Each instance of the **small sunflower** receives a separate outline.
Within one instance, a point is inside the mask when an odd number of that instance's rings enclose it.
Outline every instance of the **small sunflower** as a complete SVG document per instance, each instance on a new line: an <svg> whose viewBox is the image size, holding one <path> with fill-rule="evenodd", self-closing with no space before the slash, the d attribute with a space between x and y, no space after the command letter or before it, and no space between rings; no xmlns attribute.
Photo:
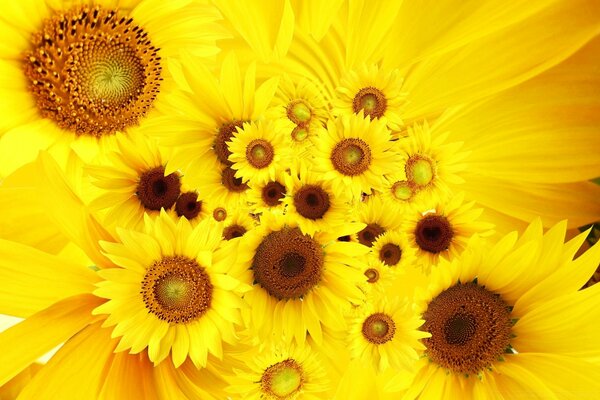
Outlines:
<svg viewBox="0 0 600 400"><path fill-rule="evenodd" d="M362 264L361 270L364 276L363 280L359 285L360 289L366 294L372 298L375 296L385 295L386 289L392 285L397 275L396 273L387 266L381 262L366 259Z"/></svg>
<svg viewBox="0 0 600 400"><path fill-rule="evenodd" d="M332 181L335 189L338 193L347 191L359 199L362 193L370 194L373 189L381 190L385 182L383 176L393 171L400 158L393 148L390 132L382 120L369 120L362 112L356 115L342 115L338 119L329 121L326 132L314 139L315 149L314 171L321 172L324 180Z"/></svg>
<svg viewBox="0 0 600 400"><path fill-rule="evenodd" d="M375 260L396 271L398 271L408 266L414 265L416 261L416 249L410 244L406 235L399 231L390 230L384 233L376 238L371 249L370 257Z"/></svg>
<svg viewBox="0 0 600 400"><path fill-rule="evenodd" d="M227 215L226 220L224 218L223 239L228 241L239 238L243 236L247 233L254 229L259 222L255 219L245 211L234 212Z"/></svg>
<svg viewBox="0 0 600 400"><path fill-rule="evenodd" d="M244 123L237 131L227 144L230 154L228 160L232 163L231 168L236 171L235 176L243 181L266 182L271 181L288 167L288 144L285 138L272 122L267 120L254 123Z"/></svg>
<svg viewBox="0 0 600 400"><path fill-rule="evenodd" d="M222 342L235 343L234 324L241 323L240 310L244 305L240 297L245 287L231 274L235 265L235 255L230 248L222 244L222 227L209 220L201 221L194 229L185 218L176 223L163 211L155 221L146 218L145 233L126 230L118 230L119 243L101 242L107 257L113 260L120 268L105 269L97 273L105 280L98 283L94 294L109 300L92 311L96 315L108 314L104 326L114 326L112 337L120 337L117 351L128 350L132 353L138 353L147 348L149 359L157 365L171 353L174 365L179 366L189 357L197 367L206 365L208 353L222 358Z"/></svg>
<svg viewBox="0 0 600 400"><path fill-rule="evenodd" d="M275 214L264 213L261 217L261 225L244 236L238 247L239 257L247 266L243 281L252 286L252 290L244 294L244 299L251 306L246 316L250 327L260 333L293 339L300 344L304 342L308 334L320 344L322 340L322 325L339 330L344 328L345 322L339 311L350 307L350 302L360 302L363 296L356 284L364 278L359 270L360 258L366 254L367 249L357 244L334 241L338 234L348 234L357 227L353 225L339 227L336 232L317 232L311 235L302 231L294 219Z"/></svg>
<svg viewBox="0 0 600 400"><path fill-rule="evenodd" d="M226 390L230 393L243 396L244 399L253 400L294 400L298 399L317 400L324 398L333 386L326 365L317 351L306 344L300 346L283 343L268 343L240 356L245 365L245 369L234 368L233 374L229 379L230 385Z"/></svg>
<svg viewBox="0 0 600 400"><path fill-rule="evenodd" d="M376 195L365 197L365 200L357 204L355 215L358 222L366 224L365 227L354 235L354 239L363 245L371 248L378 237L388 231L392 230L396 230L402 227L404 216L400 213L391 212L384 199Z"/></svg>
<svg viewBox="0 0 600 400"><path fill-rule="evenodd" d="M600 371L592 358L597 357L598 325L589 312L600 308L600 286L579 290L600 263L600 246L596 245L574 261L574 255L588 233L584 233L565 244L566 222L556 225L544 235L540 219L532 223L520 239L514 231L490 247L480 240L473 240L461 257L450 262L444 260L430 276L429 287L419 295L418 306L425 322L421 328L432 336L423 340L425 347L424 356L418 363L419 370L412 385L404 394L404 399L423 398L518 398L535 394L541 398L590 399L600 392Z"/></svg>
<svg viewBox="0 0 600 400"><path fill-rule="evenodd" d="M398 131L403 127L402 108L406 100L407 94L402 91L403 80L398 69L388 71L375 65L364 65L349 72L341 79L340 84L336 91L338 96L335 102L333 111L334 115L357 114L361 111L372 119L384 118L389 128L394 132Z"/></svg>
<svg viewBox="0 0 600 400"><path fill-rule="evenodd" d="M284 200L288 191L285 178L288 172L279 175L272 180L263 183L259 182L248 182L249 189L247 193L247 200L253 213L255 214L277 210L283 210L284 206Z"/></svg>

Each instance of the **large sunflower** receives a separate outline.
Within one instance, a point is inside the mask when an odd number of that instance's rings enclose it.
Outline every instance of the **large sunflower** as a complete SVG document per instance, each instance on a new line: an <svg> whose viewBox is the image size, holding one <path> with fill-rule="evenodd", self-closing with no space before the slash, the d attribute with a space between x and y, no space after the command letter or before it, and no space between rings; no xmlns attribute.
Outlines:
<svg viewBox="0 0 600 400"><path fill-rule="evenodd" d="M423 330L430 333L432 337L422 340L426 348L418 366L420 371L403 398L498 398L509 399L534 395L539 398L592 399L600 392L600 370L597 366L599 330L597 314L600 306L600 285L580 290L600 262L600 246L596 245L574 261L572 257L585 239L586 231L564 245L566 223L558 224L543 235L541 222L538 218L518 240L516 233L509 234L492 247L474 239L462 257L451 262L442 261L438 269L431 274L429 288L422 293L418 302L424 321Z"/></svg>

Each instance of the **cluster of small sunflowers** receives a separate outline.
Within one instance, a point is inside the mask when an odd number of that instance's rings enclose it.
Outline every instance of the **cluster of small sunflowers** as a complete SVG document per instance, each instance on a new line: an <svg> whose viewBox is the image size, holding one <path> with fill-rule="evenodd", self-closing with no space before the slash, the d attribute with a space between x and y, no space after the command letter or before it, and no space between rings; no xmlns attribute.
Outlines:
<svg viewBox="0 0 600 400"><path fill-rule="evenodd" d="M596 285L600 245L589 246L597 232L578 228L600 220L600 186L590 181L600 176L600 5L595 0L473 1L294 1L24 0L4 3L0 21L0 313L24 319L0 334L0 398L39 399L521 399L596 399L600 394L600 285ZM52 350L52 357L42 366L35 361Z"/></svg>

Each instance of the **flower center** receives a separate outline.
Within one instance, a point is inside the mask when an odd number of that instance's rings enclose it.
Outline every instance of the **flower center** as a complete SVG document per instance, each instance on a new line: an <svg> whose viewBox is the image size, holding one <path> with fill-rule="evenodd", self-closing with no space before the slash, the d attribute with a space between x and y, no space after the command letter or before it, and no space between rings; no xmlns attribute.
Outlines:
<svg viewBox="0 0 600 400"><path fill-rule="evenodd" d="M224 229L223 233L223 237L225 240L229 240L243 236L246 232L246 228L240 225L235 224L229 226Z"/></svg>
<svg viewBox="0 0 600 400"><path fill-rule="evenodd" d="M227 217L227 212L224 208L220 207L218 207L213 210L213 217L216 221L220 222L224 221Z"/></svg>
<svg viewBox="0 0 600 400"><path fill-rule="evenodd" d="M276 181L271 181L265 185L262 189L261 194L262 199L268 206L272 207L276 206L280 204L280 200L284 198L286 193L286 188L280 183Z"/></svg>
<svg viewBox="0 0 600 400"><path fill-rule="evenodd" d="M320 281L323 268L323 254L320 244L309 236L303 235L298 228L283 228L282 230L273 232L267 235L257 249L254 258L252 267L255 281L261 285L270 295L280 299L288 299L299 298L305 295Z"/></svg>
<svg viewBox="0 0 600 400"><path fill-rule="evenodd" d="M190 220L198 216L202 209L202 201L198 201L198 194L195 192L187 192L180 195L176 202L175 208L176 212L179 217L184 217Z"/></svg>
<svg viewBox="0 0 600 400"><path fill-rule="evenodd" d="M329 194L317 185L305 185L298 190L294 196L294 205L298 213L302 216L308 219L315 220L323 217L330 207Z"/></svg>
<svg viewBox="0 0 600 400"><path fill-rule="evenodd" d="M451 244L454 233L450 223L446 217L439 215L426 215L418 222L414 233L416 242L422 250L435 254L447 250Z"/></svg>
<svg viewBox="0 0 600 400"><path fill-rule="evenodd" d="M359 175L366 171L369 167L371 162L371 152L367 143L360 139L352 138L344 139L335 146L331 154L331 160L334 167L337 171L344 175L351 176Z"/></svg>
<svg viewBox="0 0 600 400"><path fill-rule="evenodd" d="M392 266L397 265L401 258L402 252L399 246L395 244L391 243L387 243L380 249L379 254L379 258L385 265Z"/></svg>
<svg viewBox="0 0 600 400"><path fill-rule="evenodd" d="M301 365L292 359L287 359L268 367L264 372L261 378L261 388L264 393L277 399L285 399L297 392L301 389L304 382L304 377Z"/></svg>
<svg viewBox="0 0 600 400"><path fill-rule="evenodd" d="M296 126L292 131L291 136L293 141L297 142L301 142L308 138L309 134L309 132L308 127L302 126Z"/></svg>
<svg viewBox="0 0 600 400"><path fill-rule="evenodd" d="M371 248L373 244L377 237L384 233L385 233L385 229L376 223L372 223L367 225L366 227L357 234L358 240L360 243Z"/></svg>
<svg viewBox="0 0 600 400"><path fill-rule="evenodd" d="M425 322L421 330L431 333L431 338L422 339L427 348L427 353L430 359L443 367L460 374L477 374L482 370L491 366L505 351L509 347L510 343L512 325L510 315L510 308L500 296L475 283L459 283L442 292L430 302L426 311L423 316Z"/></svg>
<svg viewBox="0 0 600 400"><path fill-rule="evenodd" d="M370 283L374 283L378 281L379 279L379 273L376 269L372 268L368 268L364 273L364 274L367 278L367 282Z"/></svg>
<svg viewBox="0 0 600 400"><path fill-rule="evenodd" d="M181 184L179 176L176 172L172 173L167 176L163 176L165 171L163 165L144 172L140 175L139 182L137 186L136 194L140 202L146 209L151 210L170 209L176 202L180 194L180 190Z"/></svg>
<svg viewBox="0 0 600 400"><path fill-rule="evenodd" d="M195 261L182 256L167 256L151 265L148 269L143 279L141 292L146 308L160 319L172 323L185 323L199 318L210 308L213 288L208 275L203 268Z"/></svg>
<svg viewBox="0 0 600 400"><path fill-rule="evenodd" d="M248 186L243 182L241 178L235 178L235 171L230 167L225 167L222 172L222 178L221 182L226 189L231 192L242 192L248 189Z"/></svg>
<svg viewBox="0 0 600 400"><path fill-rule="evenodd" d="M54 120L60 128L72 131L76 134L100 137L138 124L139 119L145 115L159 92L161 77L159 50L152 45L146 32L134 24L131 18L122 17L117 11L105 9L99 6L81 6L56 15L43 21L41 30L32 35L32 46L25 59L24 70L40 113L44 117Z"/></svg>
<svg viewBox="0 0 600 400"><path fill-rule="evenodd" d="M231 140L234 134L237 133L237 129L242 127L244 122L249 122L247 121L238 120L234 120L227 123L222 124L219 128L214 144L213 148L217 157L219 161L225 165L232 165L228 158L232 154L227 143Z"/></svg>
<svg viewBox="0 0 600 400"><path fill-rule="evenodd" d="M414 185L409 182L405 181L398 181L393 184L391 188L392 195L398 200L407 201L413 197L415 193Z"/></svg>
<svg viewBox="0 0 600 400"><path fill-rule="evenodd" d="M360 89L353 99L353 110L356 114L362 109L366 117L369 116L372 118L379 118L383 116L386 110L387 105L387 101L382 91L373 87L367 87Z"/></svg>
<svg viewBox="0 0 600 400"><path fill-rule="evenodd" d="M405 170L408 181L414 184L415 186L420 187L426 186L432 182L435 177L435 164L431 159L418 155L413 155L406 161Z"/></svg>
<svg viewBox="0 0 600 400"><path fill-rule="evenodd" d="M261 169L266 167L270 165L273 160L274 154L274 150L272 146L268 141L261 139L253 139L249 144L246 149L246 158L251 165L257 169Z"/></svg>
<svg viewBox="0 0 600 400"><path fill-rule="evenodd" d="M296 100L289 103L287 107L287 115L290 120L294 123L299 126L303 126L307 124L310 120L312 116L311 110L309 106L305 102L301 100Z"/></svg>
<svg viewBox="0 0 600 400"><path fill-rule="evenodd" d="M371 314L362 324L362 333L366 340L374 344L383 344L393 339L395 331L395 324L393 320L389 315L382 313Z"/></svg>

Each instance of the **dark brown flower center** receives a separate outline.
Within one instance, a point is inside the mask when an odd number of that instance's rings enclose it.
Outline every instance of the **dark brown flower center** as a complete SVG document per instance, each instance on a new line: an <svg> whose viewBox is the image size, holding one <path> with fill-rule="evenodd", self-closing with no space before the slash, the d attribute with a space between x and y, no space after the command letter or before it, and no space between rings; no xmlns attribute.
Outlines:
<svg viewBox="0 0 600 400"><path fill-rule="evenodd" d="M393 320L389 315L382 313L371 314L363 323L362 328L362 333L366 340L374 344L383 344L393 339L395 331L395 324Z"/></svg>
<svg viewBox="0 0 600 400"><path fill-rule="evenodd" d="M286 188L280 183L276 181L271 181L266 184L262 189L261 194L262 199L267 206L273 207L279 205L281 200L285 197L286 192Z"/></svg>
<svg viewBox="0 0 600 400"><path fill-rule="evenodd" d="M382 91L373 87L366 87L361 89L360 89L353 99L353 111L357 114L360 110L364 111L365 116L369 116L372 118L379 118L383 116L386 110L387 104L386 98Z"/></svg>
<svg viewBox="0 0 600 400"><path fill-rule="evenodd" d="M351 237L350 235L345 235L340 237L339 236L338 241L345 242L350 242L352 238Z"/></svg>
<svg viewBox="0 0 600 400"><path fill-rule="evenodd" d="M136 194L140 202L146 209L151 210L170 209L175 203L179 197L181 184L179 175L175 172L164 177L165 168L161 166L142 173L139 178L139 182L137 187Z"/></svg>
<svg viewBox="0 0 600 400"><path fill-rule="evenodd" d="M273 160L274 156L274 150L272 146L268 141L261 139L253 139L248 145L246 149L246 158L251 165L257 169L261 169L266 167L270 165Z"/></svg>
<svg viewBox="0 0 600 400"><path fill-rule="evenodd" d="M489 367L501 357L510 344L512 326L510 308L500 296L475 283L459 283L442 292L430 302L426 311L423 316L425 322L421 329L431 333L431 337L423 340L427 348L427 354L430 359L443 367L460 374L476 374Z"/></svg>
<svg viewBox="0 0 600 400"><path fill-rule="evenodd" d="M235 171L230 167L225 167L222 172L222 179L221 181L223 185L228 191L233 192L242 192L248 189L248 186L243 182L241 178L235 178Z"/></svg>
<svg viewBox="0 0 600 400"><path fill-rule="evenodd" d="M372 247L373 244L377 237L385 233L385 229L379 225L375 223L368 224L363 230L357 233L358 241L365 246Z"/></svg>
<svg viewBox="0 0 600 400"><path fill-rule="evenodd" d="M118 131L137 124L147 112L159 91L162 71L158 49L153 46L146 32L135 24L132 18L127 18L117 11L95 6L85 5L56 15L43 21L41 30L32 35L32 46L25 59L24 69L40 113L44 117L54 120L60 128L71 130L78 135L89 135L98 137Z"/></svg>
<svg viewBox="0 0 600 400"><path fill-rule="evenodd" d="M230 141L237 132L237 128L241 128L246 121L239 120L235 120L224 124L220 126L213 147L219 161L225 165L232 165L228 158L232 154L227 143Z"/></svg>
<svg viewBox="0 0 600 400"><path fill-rule="evenodd" d="M378 270L377 270L373 268L368 268L364 273L364 274L367 278L367 282L370 283L374 283L378 281L379 279L380 274L379 274Z"/></svg>
<svg viewBox="0 0 600 400"><path fill-rule="evenodd" d="M283 228L282 230L273 232L267 235L257 249L254 258L252 267L255 281L261 285L270 295L279 299L288 299L299 298L307 294L321 279L324 259L320 244L308 235L303 235L298 228Z"/></svg>
<svg viewBox="0 0 600 400"><path fill-rule="evenodd" d="M172 323L185 323L199 318L210 308L211 304L213 287L206 271L195 261L182 256L167 256L151 265L148 269L143 279L141 292L146 308L160 319Z"/></svg>
<svg viewBox="0 0 600 400"><path fill-rule="evenodd" d="M294 205L298 213L302 216L308 219L315 220L323 217L330 207L329 194L318 185L305 185L298 190L294 196Z"/></svg>
<svg viewBox="0 0 600 400"><path fill-rule="evenodd" d="M369 145L361 139L353 138L348 138L338 142L333 149L330 157L334 168L343 175L352 176L363 174L369 167L371 162L371 151Z"/></svg>
<svg viewBox="0 0 600 400"><path fill-rule="evenodd" d="M385 265L392 266L397 265L401 258L402 252L399 246L395 244L391 243L387 243L381 247L379 254L379 258Z"/></svg>
<svg viewBox="0 0 600 400"><path fill-rule="evenodd" d="M190 220L198 216L202 209L202 201L198 201L198 194L195 192L187 192L180 195L176 202L175 208L176 212L179 217L184 217Z"/></svg>
<svg viewBox="0 0 600 400"><path fill-rule="evenodd" d="M225 228L223 232L223 237L225 240L229 240L243 236L246 232L246 228L242 226L237 224L233 224Z"/></svg>
<svg viewBox="0 0 600 400"><path fill-rule="evenodd" d="M414 233L416 242L421 249L428 252L436 254L448 249L452 241L454 233L451 225L447 218L440 215L431 214L425 216L418 222Z"/></svg>

